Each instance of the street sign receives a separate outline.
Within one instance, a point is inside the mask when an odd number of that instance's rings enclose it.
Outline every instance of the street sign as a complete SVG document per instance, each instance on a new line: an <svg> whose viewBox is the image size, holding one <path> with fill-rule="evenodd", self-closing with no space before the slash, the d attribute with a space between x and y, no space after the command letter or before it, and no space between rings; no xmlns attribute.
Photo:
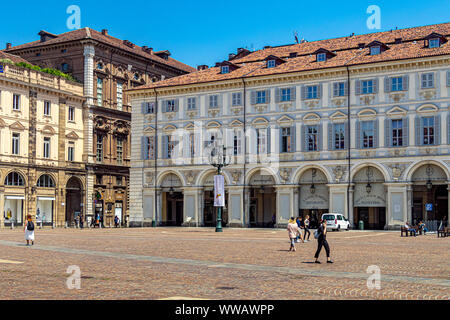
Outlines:
<svg viewBox="0 0 450 320"><path fill-rule="evenodd" d="M225 205L225 197L224 180L224 176L220 175L215 175L214 178L214 206L217 207L224 207Z"/></svg>
<svg viewBox="0 0 450 320"><path fill-rule="evenodd" d="M426 207L426 211L433 211L433 205L434 204L428 203L424 206Z"/></svg>

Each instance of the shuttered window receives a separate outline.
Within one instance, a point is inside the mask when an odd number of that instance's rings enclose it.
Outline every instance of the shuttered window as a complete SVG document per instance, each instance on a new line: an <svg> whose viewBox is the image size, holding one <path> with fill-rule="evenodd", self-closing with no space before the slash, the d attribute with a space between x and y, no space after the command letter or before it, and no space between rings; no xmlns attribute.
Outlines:
<svg viewBox="0 0 450 320"><path fill-rule="evenodd" d="M333 139L334 141L333 146L334 150L341 150L345 149L345 124L343 123L339 123L341 124L334 124L333 127L334 127L333 132Z"/></svg>
<svg viewBox="0 0 450 320"><path fill-rule="evenodd" d="M422 131L423 129L423 145L434 145L435 143L435 121L434 117L424 117L423 120Z"/></svg>
<svg viewBox="0 0 450 320"><path fill-rule="evenodd" d="M434 74L432 73L421 74L421 88L423 89L430 88L434 88Z"/></svg>
<svg viewBox="0 0 450 320"><path fill-rule="evenodd" d="M375 144L375 134L374 121L362 121L361 124L362 141L361 147L365 149L370 148L374 148Z"/></svg>
<svg viewBox="0 0 450 320"><path fill-rule="evenodd" d="M347 94L347 84L344 82L335 82L337 83L333 83L333 96L335 97L339 97L346 96Z"/></svg>

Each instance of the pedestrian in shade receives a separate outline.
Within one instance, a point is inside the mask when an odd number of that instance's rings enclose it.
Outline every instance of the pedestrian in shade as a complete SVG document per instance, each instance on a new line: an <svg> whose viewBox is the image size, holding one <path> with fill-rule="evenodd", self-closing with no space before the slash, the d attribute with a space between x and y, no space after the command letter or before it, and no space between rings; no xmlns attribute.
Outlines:
<svg viewBox="0 0 450 320"><path fill-rule="evenodd" d="M295 243L297 236L300 232L300 230L294 218L295 217L291 217L288 224L287 229L290 240L290 247L289 251L296 251L295 244Z"/></svg>
<svg viewBox="0 0 450 320"><path fill-rule="evenodd" d="M316 232L315 237L318 241L318 247L315 256L315 263L321 264L319 260L318 262L319 255L321 251L322 247L325 247L327 258L327 263L333 263L333 262L330 257L330 249L328 243L326 239L327 229L326 224L326 220L321 220L321 222Z"/></svg>
<svg viewBox="0 0 450 320"><path fill-rule="evenodd" d="M25 225L24 229L25 235L25 239L27 243L27 245L28 247L30 240L33 246L34 245L35 235L34 236L34 231L35 227L33 222L32 219L31 215L27 215L27 222Z"/></svg>
<svg viewBox="0 0 450 320"><path fill-rule="evenodd" d="M309 228L310 224L309 215L306 215L303 223L304 227L304 235L303 237L305 242L309 242L310 234ZM306 237L306 234L308 234L308 237Z"/></svg>

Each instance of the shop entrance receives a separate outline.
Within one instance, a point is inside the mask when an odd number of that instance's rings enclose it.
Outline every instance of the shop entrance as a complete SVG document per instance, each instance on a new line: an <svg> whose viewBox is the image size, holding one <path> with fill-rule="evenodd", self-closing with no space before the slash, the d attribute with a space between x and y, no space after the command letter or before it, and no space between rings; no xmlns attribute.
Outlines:
<svg viewBox="0 0 450 320"><path fill-rule="evenodd" d="M66 221L69 227L75 226L75 219L78 214L79 217L82 213L81 207L82 201L82 188L80 180L75 177L71 177L67 183L66 188Z"/></svg>
<svg viewBox="0 0 450 320"><path fill-rule="evenodd" d="M385 207L358 207L354 209L354 225L357 226L359 225L359 221L363 221L365 230L383 230L386 224L386 212Z"/></svg>
<svg viewBox="0 0 450 320"><path fill-rule="evenodd" d="M181 226L183 223L183 197L184 197L182 192L164 192L163 196L166 198L165 214L162 216L166 218L162 222L163 225L168 226Z"/></svg>

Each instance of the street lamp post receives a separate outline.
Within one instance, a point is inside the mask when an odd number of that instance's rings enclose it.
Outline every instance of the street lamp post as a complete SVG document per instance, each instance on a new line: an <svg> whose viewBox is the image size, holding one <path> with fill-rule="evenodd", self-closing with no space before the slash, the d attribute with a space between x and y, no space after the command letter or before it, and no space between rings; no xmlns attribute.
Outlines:
<svg viewBox="0 0 450 320"><path fill-rule="evenodd" d="M217 175L222 175L222 169L230 164L229 158L227 162L226 153L226 147L222 145L222 154L219 153L221 152L215 152L215 151L217 147L213 147L211 151L210 158L210 164L216 168L217 168ZM222 227L222 206L218 206L217 212L216 231L217 232L223 232Z"/></svg>

